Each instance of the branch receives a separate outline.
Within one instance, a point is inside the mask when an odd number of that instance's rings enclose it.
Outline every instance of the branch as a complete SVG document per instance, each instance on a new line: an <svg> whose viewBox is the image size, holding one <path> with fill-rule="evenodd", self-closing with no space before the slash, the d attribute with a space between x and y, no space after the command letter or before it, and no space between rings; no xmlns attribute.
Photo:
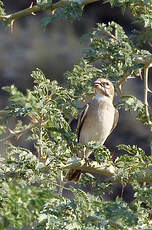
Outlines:
<svg viewBox="0 0 152 230"><path fill-rule="evenodd" d="M143 64L144 67L143 67L145 75L144 80L145 78L145 90L146 88L145 95L145 101L146 99L146 93L151 92L148 87L148 74L147 70L148 72L147 68L149 69L152 65L152 55L148 55L150 56L138 56L137 60L136 58L136 63L139 64ZM117 82L115 86L116 86L116 89L117 87L120 93L121 96L122 94L122 88L123 84L128 80L126 79L135 78L130 76L131 74L129 72L125 72L121 79Z"/></svg>
<svg viewBox="0 0 152 230"><path fill-rule="evenodd" d="M146 7L150 9L148 10L152 10L152 6L149 4L142 2L138 3L140 2L136 2L134 3L133 4L133 8L136 7L139 9L139 8L142 9L140 8L144 9L142 13L140 10L140 15L141 13L145 14L145 11L144 11Z"/></svg>
<svg viewBox="0 0 152 230"><path fill-rule="evenodd" d="M97 222L103 222L101 223L105 222L109 225L110 225L116 229L124 229L124 227L116 222L115 222L111 220L107 220L98 216L93 215L91 216L90 216L87 218Z"/></svg>
<svg viewBox="0 0 152 230"><path fill-rule="evenodd" d="M122 88L123 84L127 81L127 79L130 75L131 74L127 72L125 73L124 73L123 77L116 83L116 87L117 87L120 93L121 96L122 94Z"/></svg>
<svg viewBox="0 0 152 230"><path fill-rule="evenodd" d="M65 165L61 165L61 167L64 169L77 169L83 171L81 172L86 172L93 173L102 174L106 176L113 177L114 175L115 170L113 166L112 165L106 166L108 165L101 165L99 164L95 161L91 162L89 165L84 161L86 160L81 160L81 159L77 157L73 157L75 158L70 159L69 163Z"/></svg>
<svg viewBox="0 0 152 230"><path fill-rule="evenodd" d="M0 116L3 116L8 114L9 112L9 110L0 110Z"/></svg>
<svg viewBox="0 0 152 230"><path fill-rule="evenodd" d="M25 133L29 131L39 125L39 122L35 122L37 123L33 123L28 126L27 127L20 130L10 130L10 133L7 137L0 139L0 143L7 141L12 138L16 136L16 137Z"/></svg>
<svg viewBox="0 0 152 230"><path fill-rule="evenodd" d="M117 168L112 165L102 164L101 165L94 161L89 164L90 165L86 164L85 160L81 160L81 159L77 157L73 157L75 158L70 159L69 163L65 165L61 165L61 168L64 169L77 169L83 171L81 172L89 173L93 173L106 176L109 177L110 181L116 182L117 183L121 183L121 181L115 180L114 181L114 177L116 173ZM147 170L148 171L138 174L134 180L136 179L139 183L147 182L146 183L152 184L152 172Z"/></svg>
<svg viewBox="0 0 152 230"><path fill-rule="evenodd" d="M148 85L148 77L149 65L147 66L145 66L144 71L144 101L146 108L146 115L148 124L151 128L150 128L152 132L152 128L151 125L152 127L152 123L150 119L149 109L147 108L149 107L148 102L148 94L149 90Z"/></svg>
<svg viewBox="0 0 152 230"><path fill-rule="evenodd" d="M7 15L3 16L0 16L0 22L8 21L12 21L20 18L31 14L35 14L37 12L44 11L48 10L53 11L61 7L68 6L70 5L71 1L67 0L60 0L60 1L51 5L45 5L47 6L41 5L36 5L25 9L12 14ZM81 5L83 6L85 5L99 1L101 0L84 0L76 1L76 0L72 2L77 2Z"/></svg>

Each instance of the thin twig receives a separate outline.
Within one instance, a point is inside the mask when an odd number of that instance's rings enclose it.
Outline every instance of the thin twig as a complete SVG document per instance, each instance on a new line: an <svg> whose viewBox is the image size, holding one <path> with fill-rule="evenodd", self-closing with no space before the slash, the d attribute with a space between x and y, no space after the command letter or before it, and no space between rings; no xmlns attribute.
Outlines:
<svg viewBox="0 0 152 230"><path fill-rule="evenodd" d="M150 119L149 109L148 106L149 108L148 101L148 94L149 90L148 85L148 79L149 65L147 66L145 66L144 71L144 100L146 111L146 115L148 124L150 127L151 133L152 131L152 126L151 128L152 123Z"/></svg>
<svg viewBox="0 0 152 230"><path fill-rule="evenodd" d="M10 130L10 133L7 137L0 139L0 143L5 142L12 138L16 136L16 137L29 131L39 125L39 122L35 122L37 123L33 123L31 124L27 127L20 130Z"/></svg>
<svg viewBox="0 0 152 230"><path fill-rule="evenodd" d="M136 59L136 63L139 64L143 64L145 67L145 69L147 65L149 69L150 65L151 67L152 61L152 55L147 55L149 56L142 55L144 56L140 56ZM122 87L123 85L127 80L131 74L129 72L125 72L121 79L116 83L116 89L117 87L119 91L122 96ZM140 76L141 78L141 73ZM149 89L148 90L149 92Z"/></svg>
<svg viewBox="0 0 152 230"><path fill-rule="evenodd" d="M121 96L122 94L122 86L127 80L127 79L130 75L130 73L126 72L126 74L125 72L123 76L116 84L116 89L117 87L120 93Z"/></svg>
<svg viewBox="0 0 152 230"><path fill-rule="evenodd" d="M7 114L11 111L7 110L0 110L0 116L8 115Z"/></svg>
<svg viewBox="0 0 152 230"><path fill-rule="evenodd" d="M64 180L63 173L60 169L59 174L59 181L58 190L58 194L62 196L63 191L64 187L64 186L66 183Z"/></svg>
<svg viewBox="0 0 152 230"><path fill-rule="evenodd" d="M16 20L13 19L10 24L10 30L12 34L14 30L14 21Z"/></svg>
<svg viewBox="0 0 152 230"><path fill-rule="evenodd" d="M112 226L118 229L125 229L123 226L111 220L108 220L108 223Z"/></svg>
<svg viewBox="0 0 152 230"><path fill-rule="evenodd" d="M89 216L88 219L93 220L97 222L103 222L101 223L105 222L110 225L116 229L116 228L119 229L123 229L125 228L121 225L111 220L108 220L104 218L99 217L101 216L97 216L91 215L93 216Z"/></svg>
<svg viewBox="0 0 152 230"><path fill-rule="evenodd" d="M42 5L36 5L25 9L12 14L7 15L3 16L0 16L0 20L1 22L9 20L10 21L15 20L28 15L36 13L36 12L49 10L54 11L54 10L64 6L66 6L70 5L71 1L63 0L60 1L51 5L46 5L45 7ZM80 5L86 5L94 2L101 1L99 0L81 0L81 1L74 1L79 3L80 2Z"/></svg>
<svg viewBox="0 0 152 230"><path fill-rule="evenodd" d="M39 127L39 143L40 141L39 148L39 152L38 155L39 153L39 158L41 158L43 154L43 128L42 123L43 123L41 119Z"/></svg>

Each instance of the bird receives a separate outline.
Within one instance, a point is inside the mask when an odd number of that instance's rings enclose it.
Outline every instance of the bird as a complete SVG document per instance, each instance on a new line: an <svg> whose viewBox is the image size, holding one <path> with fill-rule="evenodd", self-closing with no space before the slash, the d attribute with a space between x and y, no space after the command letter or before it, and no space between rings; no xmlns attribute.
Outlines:
<svg viewBox="0 0 152 230"><path fill-rule="evenodd" d="M77 131L77 135L78 143L82 144L84 146L83 150L79 153L78 152L78 157L79 157L86 160L86 162L89 162L89 155L91 154L91 150L85 146L89 141L99 142L103 145L108 136L109 136L116 126L118 122L119 114L118 110L114 107L113 103L114 95L114 88L113 83L109 80L105 78L98 78L98 79L94 81L93 85L95 89L95 94L93 99L92 99L87 103L86 104L81 112L78 117ZM70 168L65 177L66 180L71 181L78 182L80 179L81 174L81 170Z"/></svg>

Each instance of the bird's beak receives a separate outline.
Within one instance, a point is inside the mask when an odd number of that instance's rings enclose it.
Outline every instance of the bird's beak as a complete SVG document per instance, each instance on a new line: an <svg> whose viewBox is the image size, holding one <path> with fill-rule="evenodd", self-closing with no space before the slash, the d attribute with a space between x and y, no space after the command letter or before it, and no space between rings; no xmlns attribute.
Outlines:
<svg viewBox="0 0 152 230"><path fill-rule="evenodd" d="M99 81L95 81L93 84L95 88L97 88L101 87L101 83Z"/></svg>
<svg viewBox="0 0 152 230"><path fill-rule="evenodd" d="M97 92L98 90L98 94L100 91L100 94L105 94L106 92L105 93L105 88L102 83L103 82L101 82L97 80L94 82L95 91Z"/></svg>

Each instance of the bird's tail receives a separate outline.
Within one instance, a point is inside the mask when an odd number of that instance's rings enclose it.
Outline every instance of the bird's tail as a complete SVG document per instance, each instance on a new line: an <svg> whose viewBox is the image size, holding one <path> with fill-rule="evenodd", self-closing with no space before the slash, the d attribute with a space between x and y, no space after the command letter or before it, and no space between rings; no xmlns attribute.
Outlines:
<svg viewBox="0 0 152 230"><path fill-rule="evenodd" d="M67 173L65 177L65 179L69 180L67 181L71 181L78 182L80 180L81 170L74 169L70 169Z"/></svg>

